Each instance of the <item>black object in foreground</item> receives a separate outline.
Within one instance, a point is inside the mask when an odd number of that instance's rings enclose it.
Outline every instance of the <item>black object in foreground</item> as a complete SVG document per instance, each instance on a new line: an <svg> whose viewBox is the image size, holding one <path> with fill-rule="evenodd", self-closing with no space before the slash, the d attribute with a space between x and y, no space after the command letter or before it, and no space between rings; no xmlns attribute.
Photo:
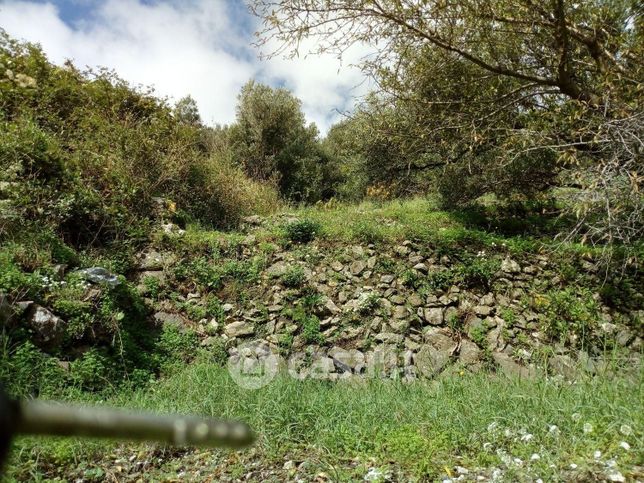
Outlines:
<svg viewBox="0 0 644 483"><path fill-rule="evenodd" d="M186 445L239 448L251 444L255 437L246 423L191 416L171 415L160 415L99 407L79 406L34 400L17 402L9 400L3 393L0 397L0 464L5 457L11 437L22 434L64 436L99 437L132 440L146 440L182 446Z"/></svg>

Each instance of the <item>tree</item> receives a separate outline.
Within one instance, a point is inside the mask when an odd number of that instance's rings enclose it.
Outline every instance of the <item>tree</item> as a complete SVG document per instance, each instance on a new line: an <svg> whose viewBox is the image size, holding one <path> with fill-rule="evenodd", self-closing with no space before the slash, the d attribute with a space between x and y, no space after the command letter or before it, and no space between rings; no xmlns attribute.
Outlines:
<svg viewBox="0 0 644 483"><path fill-rule="evenodd" d="M179 100L176 104L174 110L174 115L179 122L190 125L198 126L202 124L201 119L196 101L189 95L187 95Z"/></svg>
<svg viewBox="0 0 644 483"><path fill-rule="evenodd" d="M408 127L405 153L414 148L424 155L429 143L446 165L464 163L464 156L480 165L470 172L486 171L490 161L498 166L486 176L491 183L498 177L491 174L522 173L518 166L546 168L552 158L558 161L556 172L566 184L578 186L568 205L580 218L575 232L583 231L591 241L637 243L644 234L644 205L639 189L644 174L641 159L644 135L644 117L641 106L644 49L641 8L637 0L596 0L572 3L565 0L464 0L456 2L441 0L252 0L252 10L265 21L259 44L279 45L269 55L296 54L304 39L315 38L318 51L341 53L354 44L372 45L375 53L362 67L378 82L381 110L402 114ZM401 140L405 132L396 119L392 125L385 123L384 131ZM409 168L422 165L420 155L407 161ZM423 108L432 113L436 121L422 113ZM412 122L419 113L426 122ZM545 170L546 177L551 179L551 170Z"/></svg>
<svg viewBox="0 0 644 483"><path fill-rule="evenodd" d="M307 125L301 109L301 102L285 89L275 89L250 80L242 89L238 99L236 123L231 126L229 134L230 143L236 160L252 178L259 180L272 180L276 182L284 196L295 201L314 201L329 196L327 187L332 184L329 159L318 142L318 130L314 124Z"/></svg>

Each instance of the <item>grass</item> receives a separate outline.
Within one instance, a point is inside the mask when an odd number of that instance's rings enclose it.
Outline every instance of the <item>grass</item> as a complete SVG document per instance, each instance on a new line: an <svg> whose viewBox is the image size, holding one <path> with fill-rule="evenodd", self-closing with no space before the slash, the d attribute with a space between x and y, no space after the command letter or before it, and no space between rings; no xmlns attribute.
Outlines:
<svg viewBox="0 0 644 483"><path fill-rule="evenodd" d="M558 479L576 463L578 473L601 471L593 456L599 450L604 461L614 457L618 468L626 474L641 456L644 426L641 375L589 379L572 385L552 380L523 381L483 375L451 376L436 381L409 384L393 381L372 381L364 383L332 383L278 378L259 391L248 391L236 386L225 370L208 362L189 366L149 389L122 393L104 402L112 405L166 412L184 412L244 419L259 435L256 452L266 461L283 461L289 458L318 461L335 468L343 480L361 479L367 468L357 469L347 462L354 459L404 475L405 479L427 478L431 480L446 477L457 464L470 470L500 468L508 481L518 478ZM82 475L87 468L107 472L112 462L108 459L118 450L115 443L26 438L17 441L11 466L11 479ZM151 451L142 445L127 445L128 454ZM504 463L508 457L521 459L522 465ZM625 440L632 449L627 452L618 445ZM584 426L592 425L592 432L584 432ZM534 453L541 457L536 461L529 460ZM625 427L631 428L631 434L623 434Z"/></svg>

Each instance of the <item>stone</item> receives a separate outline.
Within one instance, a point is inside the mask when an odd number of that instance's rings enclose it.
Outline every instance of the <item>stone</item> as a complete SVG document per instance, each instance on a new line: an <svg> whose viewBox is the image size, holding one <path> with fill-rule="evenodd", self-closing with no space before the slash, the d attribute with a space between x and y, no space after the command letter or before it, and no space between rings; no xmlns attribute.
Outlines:
<svg viewBox="0 0 644 483"><path fill-rule="evenodd" d="M395 314L393 319L389 320L388 324L394 332L403 334L406 333L410 326L410 322L402 317L396 318Z"/></svg>
<svg viewBox="0 0 644 483"><path fill-rule="evenodd" d="M371 256L367 261L367 268L371 270L372 270L375 268L377 261L377 257L375 256Z"/></svg>
<svg viewBox="0 0 644 483"><path fill-rule="evenodd" d="M358 373L364 369L365 361L365 354L356 349L344 349L336 346L329 350L328 355L333 359L336 366L345 367L347 369Z"/></svg>
<svg viewBox="0 0 644 483"><path fill-rule="evenodd" d="M142 255L138 268L142 271L155 271L162 270L173 263L177 258L171 253L162 253L155 250L151 250Z"/></svg>
<svg viewBox="0 0 644 483"><path fill-rule="evenodd" d="M439 307L432 308L428 308L424 309L423 315L425 320L431 325L437 326L442 325L444 321L443 314L443 309Z"/></svg>
<svg viewBox="0 0 644 483"><path fill-rule="evenodd" d="M393 304L399 305L403 305L405 303L405 299L403 296L399 295L394 295L389 298L389 301Z"/></svg>
<svg viewBox="0 0 644 483"><path fill-rule="evenodd" d="M418 307L422 305L423 303L422 299L421 298L418 294L414 293L408 299L408 303L414 307Z"/></svg>
<svg viewBox="0 0 644 483"><path fill-rule="evenodd" d="M494 304L494 295L491 293L489 293L480 298L479 303L480 305L489 306L493 306Z"/></svg>
<svg viewBox="0 0 644 483"><path fill-rule="evenodd" d="M563 376L566 380L572 380L576 378L577 374L577 369L575 363L571 357L566 355L555 355L550 357L548 361L548 367L552 373Z"/></svg>
<svg viewBox="0 0 644 483"><path fill-rule="evenodd" d="M461 342L459 353L459 362L464 365L467 366L477 365L481 362L482 350L473 342L464 338Z"/></svg>
<svg viewBox="0 0 644 483"><path fill-rule="evenodd" d="M182 327L186 324L186 321L181 315L162 311L154 313L154 318L156 322L162 325L172 325Z"/></svg>
<svg viewBox="0 0 644 483"><path fill-rule="evenodd" d="M395 280L395 276L393 275L382 275L380 278L381 283L390 284Z"/></svg>
<svg viewBox="0 0 644 483"><path fill-rule="evenodd" d="M420 349L416 357L416 364L421 373L427 377L432 377L439 373L450 361L457 347L457 343L453 340L449 331L445 329L434 328L424 334L426 343Z"/></svg>
<svg viewBox="0 0 644 483"><path fill-rule="evenodd" d="M404 339L403 335L392 333L386 333L382 333L376 334L375 339L380 342L397 345L402 343Z"/></svg>
<svg viewBox="0 0 644 483"><path fill-rule="evenodd" d="M364 271L366 267L366 263L361 260L357 260L352 263L350 267L351 273L355 276L357 276Z"/></svg>
<svg viewBox="0 0 644 483"><path fill-rule="evenodd" d="M229 337L238 337L255 334L254 324L246 321L236 321L238 322L233 322L225 326L224 329L225 334Z"/></svg>
<svg viewBox="0 0 644 483"><path fill-rule="evenodd" d="M378 378L396 376L399 371L399 365L398 354L395 345L389 345L385 344L380 346L375 347L373 351L369 351L366 355L366 368L367 376L371 378L380 377Z"/></svg>
<svg viewBox="0 0 644 483"><path fill-rule="evenodd" d="M339 272L343 270L344 269L344 265L340 262L336 260L330 264L330 266L334 271Z"/></svg>
<svg viewBox="0 0 644 483"><path fill-rule="evenodd" d="M222 309L224 313L229 313L233 311L234 309L234 305L230 303L226 303L222 305Z"/></svg>
<svg viewBox="0 0 644 483"><path fill-rule="evenodd" d="M417 263L417 264L413 266L413 269L418 271L424 274L426 274L430 271L429 270L428 266L424 263Z"/></svg>
<svg viewBox="0 0 644 483"><path fill-rule="evenodd" d="M283 276L288 270L288 266L284 261L279 261L270 266L265 272L271 277L275 277L275 278Z"/></svg>
<svg viewBox="0 0 644 483"><path fill-rule="evenodd" d="M527 379L533 378L536 374L534 368L517 364L509 355L502 352L493 352L492 356L501 373L510 377L529 378Z"/></svg>
<svg viewBox="0 0 644 483"><path fill-rule="evenodd" d="M118 277L118 276L110 272L106 269L102 267L92 267L90 268L84 269L76 271L83 279L96 284L104 284L109 286L113 288L121 284L121 282Z"/></svg>
<svg viewBox="0 0 644 483"><path fill-rule="evenodd" d="M489 315L493 312L493 308L489 306L485 305L478 305L474 307L474 311L477 315L482 316L484 317Z"/></svg>
<svg viewBox="0 0 644 483"><path fill-rule="evenodd" d="M409 314L407 309L406 307L401 305L397 305L394 309L393 318L396 319L402 319L406 318Z"/></svg>
<svg viewBox="0 0 644 483"><path fill-rule="evenodd" d="M521 272L521 268L519 264L515 261L508 257L506 257L503 261L501 265L501 270L506 273L516 274Z"/></svg>
<svg viewBox="0 0 644 483"><path fill-rule="evenodd" d="M27 324L32 331L34 335L33 339L35 344L42 347L50 347L59 344L64 334L66 323L63 319L59 318L46 308L34 303L27 319Z"/></svg>

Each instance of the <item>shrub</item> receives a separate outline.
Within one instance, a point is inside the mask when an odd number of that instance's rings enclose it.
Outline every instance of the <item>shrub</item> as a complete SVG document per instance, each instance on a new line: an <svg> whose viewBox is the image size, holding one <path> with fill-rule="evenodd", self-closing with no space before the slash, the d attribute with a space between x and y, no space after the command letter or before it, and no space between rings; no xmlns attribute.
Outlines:
<svg viewBox="0 0 644 483"><path fill-rule="evenodd" d="M290 288L297 288L302 286L306 279L305 273L303 267L299 265L293 265L288 268L285 273L281 276L281 280L285 287Z"/></svg>
<svg viewBox="0 0 644 483"><path fill-rule="evenodd" d="M285 225L284 229L287 239L295 243L307 243L315 239L321 230L321 226L318 222L311 220L305 219L292 222Z"/></svg>
<svg viewBox="0 0 644 483"><path fill-rule="evenodd" d="M575 335L578 339L581 347L586 347L592 340L594 330L599 322L600 311L591 291L584 288L569 288L562 290L551 290L544 297L540 298L539 304L545 314L543 321L545 333L554 339L566 342L569 335Z"/></svg>

